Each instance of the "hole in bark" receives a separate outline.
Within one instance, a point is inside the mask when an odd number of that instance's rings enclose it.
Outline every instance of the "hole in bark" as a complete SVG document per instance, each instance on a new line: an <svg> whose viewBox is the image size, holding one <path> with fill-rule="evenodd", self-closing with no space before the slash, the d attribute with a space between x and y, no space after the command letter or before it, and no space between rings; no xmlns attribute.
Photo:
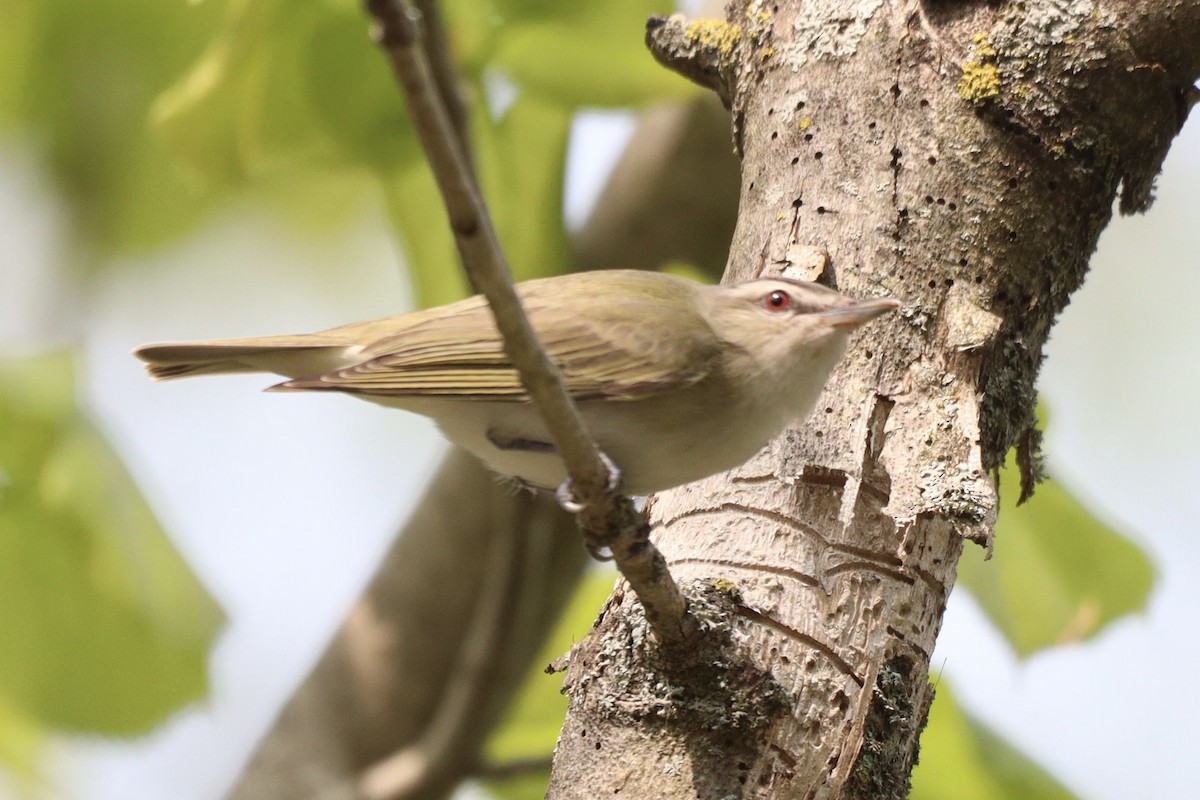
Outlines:
<svg viewBox="0 0 1200 800"><path fill-rule="evenodd" d="M835 695L833 699L833 705L839 712L844 713L849 709L849 698L845 693L839 690ZM834 758L836 762L836 755Z"/></svg>
<svg viewBox="0 0 1200 800"><path fill-rule="evenodd" d="M814 153L814 159L819 160L823 157L823 153L821 151L818 151Z"/></svg>
<svg viewBox="0 0 1200 800"><path fill-rule="evenodd" d="M834 412L832 407L827 407L823 410L826 414L830 414Z"/></svg>
<svg viewBox="0 0 1200 800"><path fill-rule="evenodd" d="M778 132L774 130L771 134L770 139L774 140L778 139Z"/></svg>
<svg viewBox="0 0 1200 800"><path fill-rule="evenodd" d="M937 284L936 280L930 280L928 283L928 288L933 289L937 288Z"/></svg>
<svg viewBox="0 0 1200 800"><path fill-rule="evenodd" d="M957 209L957 204L953 202L950 202L947 207L951 211L956 211Z"/></svg>
<svg viewBox="0 0 1200 800"><path fill-rule="evenodd" d="M931 195L927 195L925 198L925 202L928 204L932 204L934 203L934 199Z"/></svg>
<svg viewBox="0 0 1200 800"><path fill-rule="evenodd" d="M602 745L600 741L596 742L594 748L598 751L602 749Z"/></svg>
<svg viewBox="0 0 1200 800"><path fill-rule="evenodd" d="M975 278L975 282L978 286L984 282L984 276L978 274Z"/></svg>
<svg viewBox="0 0 1200 800"><path fill-rule="evenodd" d="M769 108L767 113L769 117L775 113L775 109L772 107L773 108Z"/></svg>
<svg viewBox="0 0 1200 800"><path fill-rule="evenodd" d="M816 211L819 215L822 214L826 213L826 208L823 206L817 206Z"/></svg>
<svg viewBox="0 0 1200 800"><path fill-rule="evenodd" d="M871 359L873 356L873 351L867 350L863 352L866 359Z"/></svg>
<svg viewBox="0 0 1200 800"><path fill-rule="evenodd" d="M797 165L799 161L799 156L792 158L791 163L793 165Z"/></svg>
<svg viewBox="0 0 1200 800"><path fill-rule="evenodd" d="M756 182L752 181L749 187L752 191L755 187L755 183Z"/></svg>
<svg viewBox="0 0 1200 800"><path fill-rule="evenodd" d="M951 288L955 285L955 281L951 278L947 278L944 282L947 288Z"/></svg>
<svg viewBox="0 0 1200 800"><path fill-rule="evenodd" d="M930 104L927 99L922 98L919 102L919 106L922 108L927 108Z"/></svg>
<svg viewBox="0 0 1200 800"><path fill-rule="evenodd" d="M936 202L940 206L944 206L946 202L944 198L938 198Z"/></svg>
<svg viewBox="0 0 1200 800"><path fill-rule="evenodd" d="M930 165L936 165L937 163L937 158L934 156L930 156L927 160Z"/></svg>
<svg viewBox="0 0 1200 800"><path fill-rule="evenodd" d="M809 133L804 135L804 141L808 142L812 140L813 138L813 134Z"/></svg>
<svg viewBox="0 0 1200 800"><path fill-rule="evenodd" d="M805 102L803 101L798 101L795 107L795 110L798 111L802 110L805 106Z"/></svg>
<svg viewBox="0 0 1200 800"><path fill-rule="evenodd" d="M873 121L868 124L868 128L872 130L876 129L876 122Z"/></svg>
<svg viewBox="0 0 1200 800"><path fill-rule="evenodd" d="M797 197L792 203L792 207L797 209L803 206L803 202L801 198Z"/></svg>
<svg viewBox="0 0 1200 800"><path fill-rule="evenodd" d="M898 98L902 93L898 83L894 83L890 88L890 92L894 98Z"/></svg>
<svg viewBox="0 0 1200 800"><path fill-rule="evenodd" d="M1016 178L1010 178L1007 183L1010 189L1016 189L1018 185L1018 182Z"/></svg>

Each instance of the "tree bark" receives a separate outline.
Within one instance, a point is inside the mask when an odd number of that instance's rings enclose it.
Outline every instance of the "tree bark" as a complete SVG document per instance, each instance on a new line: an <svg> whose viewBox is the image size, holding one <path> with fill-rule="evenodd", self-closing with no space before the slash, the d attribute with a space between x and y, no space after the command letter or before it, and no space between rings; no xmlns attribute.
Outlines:
<svg viewBox="0 0 1200 800"><path fill-rule="evenodd" d="M1050 325L1078 286L1118 193L1123 211L1144 210L1164 155L1195 101L1200 62L1200 2L928 0L816 0L770 3L735 0L724 23L691 24L679 18L651 21L647 40L658 58L728 97L743 162L740 210L725 277L733 281L776 270L817 277L854 296L893 295L905 301L903 311L862 331L828 385L815 413L738 470L658 496L650 515L677 580L689 582L709 635L689 659L670 658L648 638L633 597L618 591L589 638L574 650L565 678L572 706L555 756L549 798L904 798L930 701L929 660L965 538L989 547L997 505L993 472L1015 444L1030 485L1036 479L1035 380Z"/></svg>

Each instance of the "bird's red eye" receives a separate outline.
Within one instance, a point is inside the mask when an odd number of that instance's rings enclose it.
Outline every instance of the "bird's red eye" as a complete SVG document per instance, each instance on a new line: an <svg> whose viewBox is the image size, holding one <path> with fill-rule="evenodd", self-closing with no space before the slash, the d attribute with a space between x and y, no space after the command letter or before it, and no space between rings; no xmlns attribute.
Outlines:
<svg viewBox="0 0 1200 800"><path fill-rule="evenodd" d="M766 296L764 300L767 309L773 311L782 311L787 309L791 305L792 297L787 293L780 290L775 290Z"/></svg>

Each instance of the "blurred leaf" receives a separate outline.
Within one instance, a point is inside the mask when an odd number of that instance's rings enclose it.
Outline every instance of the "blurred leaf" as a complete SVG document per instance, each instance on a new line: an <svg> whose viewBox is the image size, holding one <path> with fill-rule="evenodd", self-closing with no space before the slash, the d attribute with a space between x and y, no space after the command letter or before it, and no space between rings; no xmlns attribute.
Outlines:
<svg viewBox="0 0 1200 800"><path fill-rule="evenodd" d="M37 760L47 736L41 727L9 705L4 695L0 692L0 763L9 769L11 776L23 781L35 781Z"/></svg>
<svg viewBox="0 0 1200 800"><path fill-rule="evenodd" d="M571 270L569 249L563 216L563 200L566 154L572 115L569 109L522 93L497 123L490 124L485 120L476 124L479 172L497 231L515 279L519 281L565 273Z"/></svg>
<svg viewBox="0 0 1200 800"><path fill-rule="evenodd" d="M483 189L498 234L516 281L568 272L571 265L562 211L565 159L571 116L568 110L521 94L500 120L495 122L478 103L474 109L472 130ZM469 292L440 195L427 164L423 162L401 166L382 179L390 220L403 241L418 305L424 307L455 301Z"/></svg>
<svg viewBox="0 0 1200 800"><path fill-rule="evenodd" d="M115 454L75 408L73 367L69 354L58 354L0 361L0 607L0 706L42 725L63 730L125 735L143 732L181 706L205 695L207 653L222 616L177 555Z"/></svg>
<svg viewBox="0 0 1200 800"><path fill-rule="evenodd" d="M316 126L306 100L300 60L327 4L317 2L287 3L280 0L231 0L221 29L186 73L156 100L153 115L155 128L180 163L188 168L194 178L210 186L228 184L270 171L273 165L285 167L304 157L318 157L323 143L313 138Z"/></svg>
<svg viewBox="0 0 1200 800"><path fill-rule="evenodd" d="M415 301L418 307L431 307L455 301L470 293L449 226L448 219L430 169L424 161L398 167L382 177L383 195L389 220L403 245Z"/></svg>
<svg viewBox="0 0 1200 800"><path fill-rule="evenodd" d="M499 766L518 761L545 759L548 767L543 771L532 771L508 778L485 781L489 791L497 797L506 800L540 800L544 797L549 778L549 762L567 711L567 700L561 693L561 676L544 674L545 665L566 653L591 627L599 610L612 590L614 577L612 571L596 571L583 581L558 623L514 703L509 706L505 720L496 728L485 747L485 757L488 763Z"/></svg>
<svg viewBox="0 0 1200 800"><path fill-rule="evenodd" d="M1146 555L1137 546L1092 515L1057 483L1048 480L1040 484L1031 499L1019 507L1015 502L1020 493L1018 472L1010 455L1000 479L1000 509L996 530L994 559L986 562L980 548L966 548L959 565L958 578L1022 658L1049 646L1084 640L1121 616L1144 609L1156 574Z"/></svg>
<svg viewBox="0 0 1200 800"><path fill-rule="evenodd" d="M5 0L0 31L0 124L28 140L42 157L55 184L63 192L79 242L104 249L143 248L159 244L192 227L207 209L207 201L185 187L162 147L147 133L146 114L152 100L204 45L220 12L212 2L200 5L156 0L128 0L118 3L82 3L71 0ZM79 263L94 264L96 259L80 259Z"/></svg>
<svg viewBox="0 0 1200 800"><path fill-rule="evenodd" d="M593 40L590 33L580 36L580 28L572 24L559 25L544 23L514 26L498 44L495 62L515 83L524 89L555 101L576 106L614 107L640 105L657 100L683 98L698 92L697 88L661 67L645 53L635 55L622 49L614 51L607 42ZM640 42L638 29L623 32Z"/></svg>
<svg viewBox="0 0 1200 800"><path fill-rule="evenodd" d="M1075 797L1039 766L961 708L943 681L938 685L928 724L921 738L919 761L912 775L911 800L1071 800Z"/></svg>
<svg viewBox="0 0 1200 800"><path fill-rule="evenodd" d="M357 3L351 8L352 13L328 15L319 20L306 44L304 69L310 106L321 129L337 143L350 161L382 168L406 158L418 158L420 154L398 86L383 54L369 39L367 18Z"/></svg>
<svg viewBox="0 0 1200 800"><path fill-rule="evenodd" d="M570 3L508 0L497 4L507 13L505 26L496 38L494 63L524 90L570 106L617 106L638 105L656 100L685 97L697 92L698 88L657 64L644 45L645 22L651 14L673 12L674 4L641 0L611 0L603 2Z"/></svg>

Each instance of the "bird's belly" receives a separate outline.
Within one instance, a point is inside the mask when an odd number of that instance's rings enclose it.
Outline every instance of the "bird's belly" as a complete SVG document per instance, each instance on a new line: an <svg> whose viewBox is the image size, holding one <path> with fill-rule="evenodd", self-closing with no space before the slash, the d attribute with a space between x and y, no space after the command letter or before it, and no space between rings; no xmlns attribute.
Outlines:
<svg viewBox="0 0 1200 800"><path fill-rule="evenodd" d="M642 401L634 401L626 405L645 404L643 408L626 410L621 404L605 403L593 412L586 411L599 445L626 474L626 490L633 494L646 494L692 482L737 467L752 457L784 427L786 420L760 414L748 414L742 409L705 404L703 409L676 406L659 408L655 398Z"/></svg>
<svg viewBox="0 0 1200 800"><path fill-rule="evenodd" d="M499 403L472 401L457 401L450 410L439 408L435 412L409 406L410 410L432 417L448 440L474 454L490 469L502 475L517 478L526 484L547 489L555 489L566 477L565 467L555 452L537 447L540 442L550 446L550 437L540 417L529 403Z"/></svg>
<svg viewBox="0 0 1200 800"><path fill-rule="evenodd" d="M594 443L623 471L623 492L640 496L687 483L739 466L760 450L784 425L786 420L741 409L705 406L703 412L688 405L660 403L657 397L630 401L589 401L578 405ZM413 403L408 397L402 402L390 403L434 418L447 439L479 457L489 469L541 488L554 489L567 477L559 455L530 445L551 442L543 421L530 404L425 400Z"/></svg>

